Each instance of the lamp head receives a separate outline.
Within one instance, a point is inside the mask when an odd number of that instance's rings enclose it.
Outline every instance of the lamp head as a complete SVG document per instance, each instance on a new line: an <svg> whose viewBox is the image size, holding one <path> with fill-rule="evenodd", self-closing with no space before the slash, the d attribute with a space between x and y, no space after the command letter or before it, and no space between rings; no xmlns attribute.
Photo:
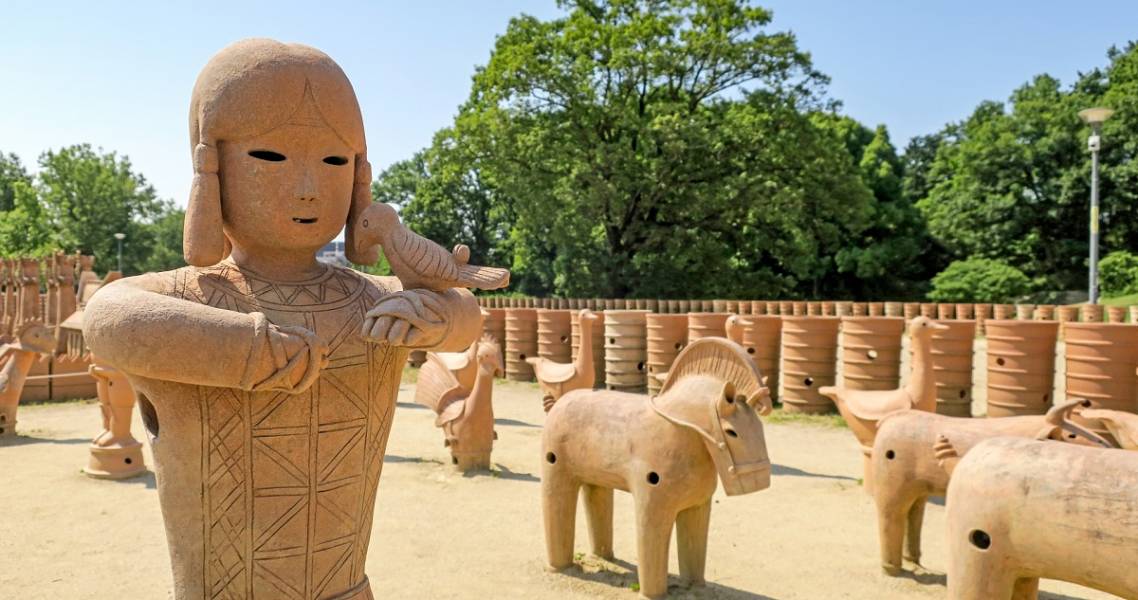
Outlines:
<svg viewBox="0 0 1138 600"><path fill-rule="evenodd" d="M1093 127L1101 124L1113 115L1114 110L1102 107L1094 107L1079 111L1078 116L1085 122Z"/></svg>

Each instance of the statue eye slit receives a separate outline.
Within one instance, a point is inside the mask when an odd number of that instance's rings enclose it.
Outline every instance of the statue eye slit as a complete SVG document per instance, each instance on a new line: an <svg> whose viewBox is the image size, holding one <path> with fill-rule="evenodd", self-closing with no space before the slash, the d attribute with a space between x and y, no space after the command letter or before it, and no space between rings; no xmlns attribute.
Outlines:
<svg viewBox="0 0 1138 600"><path fill-rule="evenodd" d="M324 163L331 165L338 166L342 166L348 164L348 158L341 156L328 156L323 159Z"/></svg>
<svg viewBox="0 0 1138 600"><path fill-rule="evenodd" d="M286 160L285 156L279 153L269 150L250 150L248 155L261 160L272 162L281 162Z"/></svg>
<svg viewBox="0 0 1138 600"><path fill-rule="evenodd" d="M737 438L738 436L737 432L733 429L728 428L724 430L728 436L733 438Z"/></svg>

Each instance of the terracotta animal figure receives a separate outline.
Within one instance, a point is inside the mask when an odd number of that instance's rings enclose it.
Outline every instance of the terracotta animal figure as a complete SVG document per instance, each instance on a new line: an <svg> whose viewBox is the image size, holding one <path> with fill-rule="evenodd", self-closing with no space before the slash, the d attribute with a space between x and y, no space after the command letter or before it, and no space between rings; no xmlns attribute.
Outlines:
<svg viewBox="0 0 1138 600"><path fill-rule="evenodd" d="M594 387L596 375L593 352L593 327L599 319L591 310L584 309L579 312L580 344L576 359L571 363L558 363L542 357L527 357L526 362L532 365L543 396L542 400L545 411L549 412L556 401L568 392L578 389L590 389Z"/></svg>
<svg viewBox="0 0 1138 600"><path fill-rule="evenodd" d="M42 354L50 354L54 349L56 342L51 330L39 322L29 321L20 325L16 333L17 337L14 341L0 345L0 361L3 365L0 369L0 438L14 436L18 406L28 373L37 357Z"/></svg>
<svg viewBox="0 0 1138 600"><path fill-rule="evenodd" d="M882 391L852 390L834 386L827 386L819 389L819 393L832 399L861 446L863 454L864 488L872 494L874 478L870 465L870 454L879 421L889 414L902 410L915 409L928 412L936 412L936 389L931 352L931 338L935 331L948 328L926 317L917 317L909 322L909 331L913 353L910 377L906 385L898 389Z"/></svg>
<svg viewBox="0 0 1138 600"><path fill-rule="evenodd" d="M551 409L544 427L542 493L548 567L556 571L572 566L577 494L582 487L594 555L612 559L613 489L632 493L636 509L640 596L650 599L666 595L669 546L672 528L676 528L681 578L693 584L703 583L711 502L718 477L731 497L768 488L771 468L759 413L769 411L769 391L763 385L760 373L740 346L722 338L705 338L692 343L678 355L657 397L603 390L575 390L564 395Z"/></svg>
<svg viewBox="0 0 1138 600"><path fill-rule="evenodd" d="M124 479L146 472L141 443L131 435L131 419L136 400L135 393L124 373L108 365L93 362L88 371L96 379L99 403L103 419L103 430L90 444L88 464L82 471L90 477L104 479Z"/></svg>
<svg viewBox="0 0 1138 600"><path fill-rule="evenodd" d="M1102 409L1083 409L1078 411L1078 415L1086 419L1100 422L1115 440L1121 449L1130 450L1138 450L1138 415L1132 413L1114 410Z"/></svg>
<svg viewBox="0 0 1138 600"><path fill-rule="evenodd" d="M872 493L876 505L882 570L896 576L902 572L902 558L919 564L921 556L921 530L927 497L944 495L948 489L952 467L979 442L995 437L1045 438L1082 443L1068 418L1081 401L1073 401L1051 409L1047 415L1018 416L995 419L980 419L953 417L917 410L898 411L880 421L872 449L871 467L876 479Z"/></svg>
<svg viewBox="0 0 1138 600"><path fill-rule="evenodd" d="M450 448L453 463L464 472L481 469L489 469L493 442L496 438L492 405L493 383L494 376L501 376L503 368L499 343L493 338L485 334L476 345L476 375L471 388L463 388L456 378L433 378L427 381L419 379L421 393L417 392L416 401L434 410L438 416L435 425L443 429L445 437L444 445Z"/></svg>
<svg viewBox="0 0 1138 600"><path fill-rule="evenodd" d="M1138 453L1005 437L986 440L973 447L955 468L946 498L949 551L947 582L949 600L1035 600L1040 578L1063 580L1127 598L1138 598L1138 572L1133 563L1138 551Z"/></svg>
<svg viewBox="0 0 1138 600"><path fill-rule="evenodd" d="M355 226L357 247L361 252L381 245L394 274L403 284L405 289L427 289L439 291L455 287L473 288L489 290L505 287L509 282L509 271L505 269L472 265L467 264L470 253L468 246L458 244L452 252L447 252L444 248L403 226L394 208L384 202L376 202L365 208Z"/></svg>
<svg viewBox="0 0 1138 600"><path fill-rule="evenodd" d="M481 340L477 340L462 352L430 352L424 353L423 362L419 365L420 371L416 391L416 402L426 405L424 401L420 399L420 395L427 393L432 387L430 382L436 378L445 382L449 389L451 379L455 380L462 389L468 393L473 387L478 368L477 354Z"/></svg>

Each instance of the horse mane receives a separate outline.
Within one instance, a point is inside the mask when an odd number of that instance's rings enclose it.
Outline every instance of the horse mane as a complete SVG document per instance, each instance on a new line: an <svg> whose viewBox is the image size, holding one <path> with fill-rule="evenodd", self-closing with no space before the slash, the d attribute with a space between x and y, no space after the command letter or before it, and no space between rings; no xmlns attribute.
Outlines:
<svg viewBox="0 0 1138 600"><path fill-rule="evenodd" d="M682 350L673 363L659 393L664 394L686 377L693 376L705 376L733 383L737 394L742 394L750 405L763 388L761 373L740 345L724 338L710 337L697 340Z"/></svg>

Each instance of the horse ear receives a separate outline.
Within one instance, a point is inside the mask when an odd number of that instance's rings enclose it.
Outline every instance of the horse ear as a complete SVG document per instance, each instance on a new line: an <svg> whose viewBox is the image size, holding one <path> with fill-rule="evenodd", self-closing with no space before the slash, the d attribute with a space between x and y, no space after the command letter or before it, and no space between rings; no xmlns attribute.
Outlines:
<svg viewBox="0 0 1138 600"><path fill-rule="evenodd" d="M721 396L719 400L720 405L719 408L720 415L725 417L730 416L734 413L738 406L738 402L736 398L736 388L733 382L729 381L724 381Z"/></svg>
<svg viewBox="0 0 1138 600"><path fill-rule="evenodd" d="M372 175L371 167L365 152L355 155L355 171L352 198L345 231L345 256L353 263L363 265L372 265L379 260L379 247L360 249L356 247L355 232L356 221L367 207L372 203L371 191Z"/></svg>

